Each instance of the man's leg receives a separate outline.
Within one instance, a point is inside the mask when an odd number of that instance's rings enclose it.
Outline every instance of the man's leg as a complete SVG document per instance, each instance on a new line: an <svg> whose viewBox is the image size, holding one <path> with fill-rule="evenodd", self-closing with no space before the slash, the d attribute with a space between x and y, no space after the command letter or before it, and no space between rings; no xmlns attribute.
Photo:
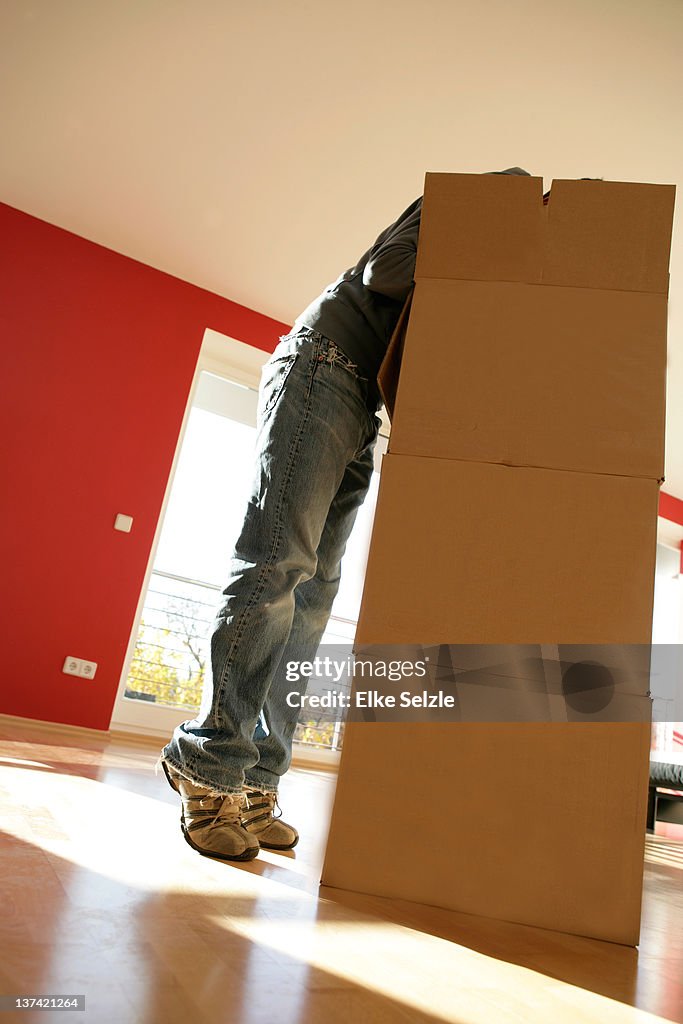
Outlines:
<svg viewBox="0 0 683 1024"><path fill-rule="evenodd" d="M259 762L259 751L252 737L293 624L296 586L316 574L318 549L328 514L348 467L364 449L375 426L358 380L339 365L334 345L313 331L283 339L265 368L259 402L256 474L241 533L235 546L229 578L211 638L211 677L207 680L198 717L177 727L161 757L189 781L222 794L241 794L245 774Z"/></svg>
<svg viewBox="0 0 683 1024"><path fill-rule="evenodd" d="M294 592L295 610L291 632L265 701L263 711L265 730L259 721L255 734L255 741L259 751L259 762L246 772L246 784L255 789L277 792L280 777L289 769L292 753L292 738L299 715L298 709L288 706L287 695L293 692L304 694L306 687L306 678L294 683L286 679L288 661L313 661L328 622L341 577L341 561L359 509L365 498L370 485L374 466L374 450L380 420L375 418L374 428L365 449L348 466L327 518L317 553L317 569L313 577L300 583Z"/></svg>

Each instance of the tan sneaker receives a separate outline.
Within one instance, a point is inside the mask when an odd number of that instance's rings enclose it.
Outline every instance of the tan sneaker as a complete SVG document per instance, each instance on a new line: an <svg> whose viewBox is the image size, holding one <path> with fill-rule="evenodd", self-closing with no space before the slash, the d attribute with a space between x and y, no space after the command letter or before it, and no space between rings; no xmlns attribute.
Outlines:
<svg viewBox="0 0 683 1024"><path fill-rule="evenodd" d="M259 851L259 841L243 827L240 818L247 799L244 794L214 795L210 789L196 785L183 777L165 761L161 761L163 769L170 786L180 794L182 800L181 827L184 838L192 848L203 855L230 861L247 861L256 857Z"/></svg>
<svg viewBox="0 0 683 1024"><path fill-rule="evenodd" d="M279 815L275 816L273 812L276 807L280 811L276 792L262 792L245 785L243 792L246 798L246 804L241 813L241 823L243 828L258 839L259 845L264 848L276 850L290 850L297 844L299 837L297 830L292 826L282 821Z"/></svg>

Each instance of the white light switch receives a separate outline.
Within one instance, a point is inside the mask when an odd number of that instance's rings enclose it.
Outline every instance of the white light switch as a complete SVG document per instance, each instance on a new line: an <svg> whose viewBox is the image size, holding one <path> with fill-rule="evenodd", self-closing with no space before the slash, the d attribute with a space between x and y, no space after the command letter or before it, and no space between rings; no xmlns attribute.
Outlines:
<svg viewBox="0 0 683 1024"><path fill-rule="evenodd" d="M131 532L133 521L133 517L119 513L116 517L114 528L122 532Z"/></svg>

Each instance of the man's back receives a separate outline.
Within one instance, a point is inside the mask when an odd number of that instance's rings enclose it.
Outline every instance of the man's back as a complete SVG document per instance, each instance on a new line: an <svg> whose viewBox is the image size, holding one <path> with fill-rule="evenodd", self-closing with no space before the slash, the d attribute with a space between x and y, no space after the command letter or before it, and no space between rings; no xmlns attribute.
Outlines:
<svg viewBox="0 0 683 1024"><path fill-rule="evenodd" d="M402 307L413 283L423 197L419 197L388 227L382 231L373 244L360 258L355 265L344 272L313 301L297 319L294 327L307 326L333 340L366 378L379 404L375 380ZM501 171L488 173L529 175L523 168L514 167Z"/></svg>

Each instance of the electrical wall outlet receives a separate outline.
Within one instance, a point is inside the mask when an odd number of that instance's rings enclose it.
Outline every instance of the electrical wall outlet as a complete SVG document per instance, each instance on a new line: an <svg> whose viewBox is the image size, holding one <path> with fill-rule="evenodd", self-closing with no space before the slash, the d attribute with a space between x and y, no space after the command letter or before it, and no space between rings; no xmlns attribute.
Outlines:
<svg viewBox="0 0 683 1024"><path fill-rule="evenodd" d="M76 658L72 656L67 656L62 669L62 673L93 679L97 669L97 663L91 662Z"/></svg>

